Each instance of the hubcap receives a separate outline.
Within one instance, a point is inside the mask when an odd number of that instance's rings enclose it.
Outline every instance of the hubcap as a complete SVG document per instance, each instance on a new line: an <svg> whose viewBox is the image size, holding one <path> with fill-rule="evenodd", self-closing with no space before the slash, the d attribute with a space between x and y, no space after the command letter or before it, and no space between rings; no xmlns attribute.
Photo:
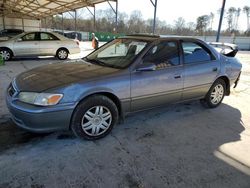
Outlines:
<svg viewBox="0 0 250 188"><path fill-rule="evenodd" d="M10 54L7 50L4 50L0 51L0 53L4 60L9 60L10 58Z"/></svg>
<svg viewBox="0 0 250 188"><path fill-rule="evenodd" d="M58 54L59 58L64 59L67 57L67 52L63 50L60 50Z"/></svg>
<svg viewBox="0 0 250 188"><path fill-rule="evenodd" d="M216 105L216 104L220 103L223 97L224 93L224 87L220 84L219 84L215 86L211 94L211 102Z"/></svg>
<svg viewBox="0 0 250 188"><path fill-rule="evenodd" d="M103 106L95 106L88 110L83 116L81 125L83 130L87 135L92 136L97 136L102 134L107 131L110 126L112 121L112 117L111 113L109 109Z"/></svg>

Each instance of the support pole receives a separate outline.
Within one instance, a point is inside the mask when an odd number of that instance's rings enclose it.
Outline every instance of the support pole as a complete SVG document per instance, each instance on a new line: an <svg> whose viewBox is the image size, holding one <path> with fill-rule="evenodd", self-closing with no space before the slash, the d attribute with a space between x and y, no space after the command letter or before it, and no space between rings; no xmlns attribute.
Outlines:
<svg viewBox="0 0 250 188"><path fill-rule="evenodd" d="M45 16L45 31L47 31L47 20Z"/></svg>
<svg viewBox="0 0 250 188"><path fill-rule="evenodd" d="M113 11L115 14L115 23L116 21L115 25L115 29L117 32L118 22L118 0L116 0L116 6L115 10L114 8L109 1L107 1L110 7Z"/></svg>
<svg viewBox="0 0 250 188"><path fill-rule="evenodd" d="M63 13L61 14L62 16L62 33L64 33L64 20Z"/></svg>
<svg viewBox="0 0 250 188"><path fill-rule="evenodd" d="M77 30L77 13L76 9L74 10L75 14L75 33Z"/></svg>
<svg viewBox="0 0 250 188"><path fill-rule="evenodd" d="M22 17L22 28L24 32L24 19Z"/></svg>
<svg viewBox="0 0 250 188"><path fill-rule="evenodd" d="M154 7L154 14L153 27L152 32L153 30L153 35L155 32L156 23L156 19L157 5L157 0L155 0L155 2L152 1L154 0L150 0L152 4Z"/></svg>
<svg viewBox="0 0 250 188"><path fill-rule="evenodd" d="M5 15L3 15L3 29L6 29L5 22Z"/></svg>
<svg viewBox="0 0 250 188"><path fill-rule="evenodd" d="M53 30L53 32L55 28L54 27L54 19L52 14L52 17L51 24L52 22L51 27Z"/></svg>
<svg viewBox="0 0 250 188"><path fill-rule="evenodd" d="M216 42L219 42L220 35L222 22L224 13L225 6L226 0L223 0L222 5L220 16L220 18L218 28L216 40Z"/></svg>
<svg viewBox="0 0 250 188"><path fill-rule="evenodd" d="M93 6L94 10L93 8L93 12L87 7L86 7L89 12L93 17L94 29L95 32L96 28L96 23L95 10L95 6Z"/></svg>
<svg viewBox="0 0 250 188"><path fill-rule="evenodd" d="M118 0L116 0L116 31L117 33L118 23Z"/></svg>
<svg viewBox="0 0 250 188"><path fill-rule="evenodd" d="M96 31L96 13L95 4L93 8L94 8L94 16L93 14L94 18L94 31Z"/></svg>

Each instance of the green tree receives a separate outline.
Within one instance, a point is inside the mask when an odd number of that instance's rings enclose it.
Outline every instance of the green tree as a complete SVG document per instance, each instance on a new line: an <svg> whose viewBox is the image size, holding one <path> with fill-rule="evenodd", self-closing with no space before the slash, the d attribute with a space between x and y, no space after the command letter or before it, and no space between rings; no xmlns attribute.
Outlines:
<svg viewBox="0 0 250 188"><path fill-rule="evenodd" d="M247 19L247 30L250 30L250 25L249 21L250 13L250 7L249 6L245 6L243 7L243 11L246 15Z"/></svg>
<svg viewBox="0 0 250 188"><path fill-rule="evenodd" d="M235 7L230 7L227 12L227 20L228 26L227 30L231 32L233 29L234 16L236 12L237 11Z"/></svg>
<svg viewBox="0 0 250 188"><path fill-rule="evenodd" d="M200 16L197 18L196 29L198 32L198 34L203 35L205 32L209 23L209 16L207 15L203 15L201 16Z"/></svg>

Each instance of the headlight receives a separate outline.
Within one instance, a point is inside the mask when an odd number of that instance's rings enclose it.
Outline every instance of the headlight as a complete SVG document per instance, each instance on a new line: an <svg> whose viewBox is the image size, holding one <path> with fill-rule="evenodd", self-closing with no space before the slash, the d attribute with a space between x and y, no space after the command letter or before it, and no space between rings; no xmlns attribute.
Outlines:
<svg viewBox="0 0 250 188"><path fill-rule="evenodd" d="M62 99L63 95L61 94L44 93L26 92L20 92L20 94L18 96L19 100L23 102L38 105L43 106L47 106L54 105L58 104L61 99Z"/></svg>

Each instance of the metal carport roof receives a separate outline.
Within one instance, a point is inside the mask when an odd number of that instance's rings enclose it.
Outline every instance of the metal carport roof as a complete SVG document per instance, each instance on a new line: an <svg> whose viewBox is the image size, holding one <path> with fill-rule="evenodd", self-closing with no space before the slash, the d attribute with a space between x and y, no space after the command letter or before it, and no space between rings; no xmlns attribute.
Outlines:
<svg viewBox="0 0 250 188"><path fill-rule="evenodd" d="M117 8L118 0L0 0L0 16L13 16L22 18L27 17L39 19L45 18L49 16L51 16L69 11L76 10L76 9L90 6L95 7L95 3L96 4L104 2L115 1L116 3L116 10L110 5L113 11L115 12L116 16L116 26L117 24L117 12L118 12ZM224 11L226 0L222 0L222 5L218 29L216 41L217 41L218 43L220 34L221 26L223 18ZM154 15L153 30L153 34L155 31L155 27L157 7L157 0L150 0L152 4L154 7ZM93 12L94 19L95 21L95 16Z"/></svg>
<svg viewBox="0 0 250 188"><path fill-rule="evenodd" d="M106 0L0 0L0 15L20 17L27 17L39 19L69 11L84 7L90 6L94 7L94 5L100 3L108 1ZM115 0L110 0L113 1L117 1Z"/></svg>

